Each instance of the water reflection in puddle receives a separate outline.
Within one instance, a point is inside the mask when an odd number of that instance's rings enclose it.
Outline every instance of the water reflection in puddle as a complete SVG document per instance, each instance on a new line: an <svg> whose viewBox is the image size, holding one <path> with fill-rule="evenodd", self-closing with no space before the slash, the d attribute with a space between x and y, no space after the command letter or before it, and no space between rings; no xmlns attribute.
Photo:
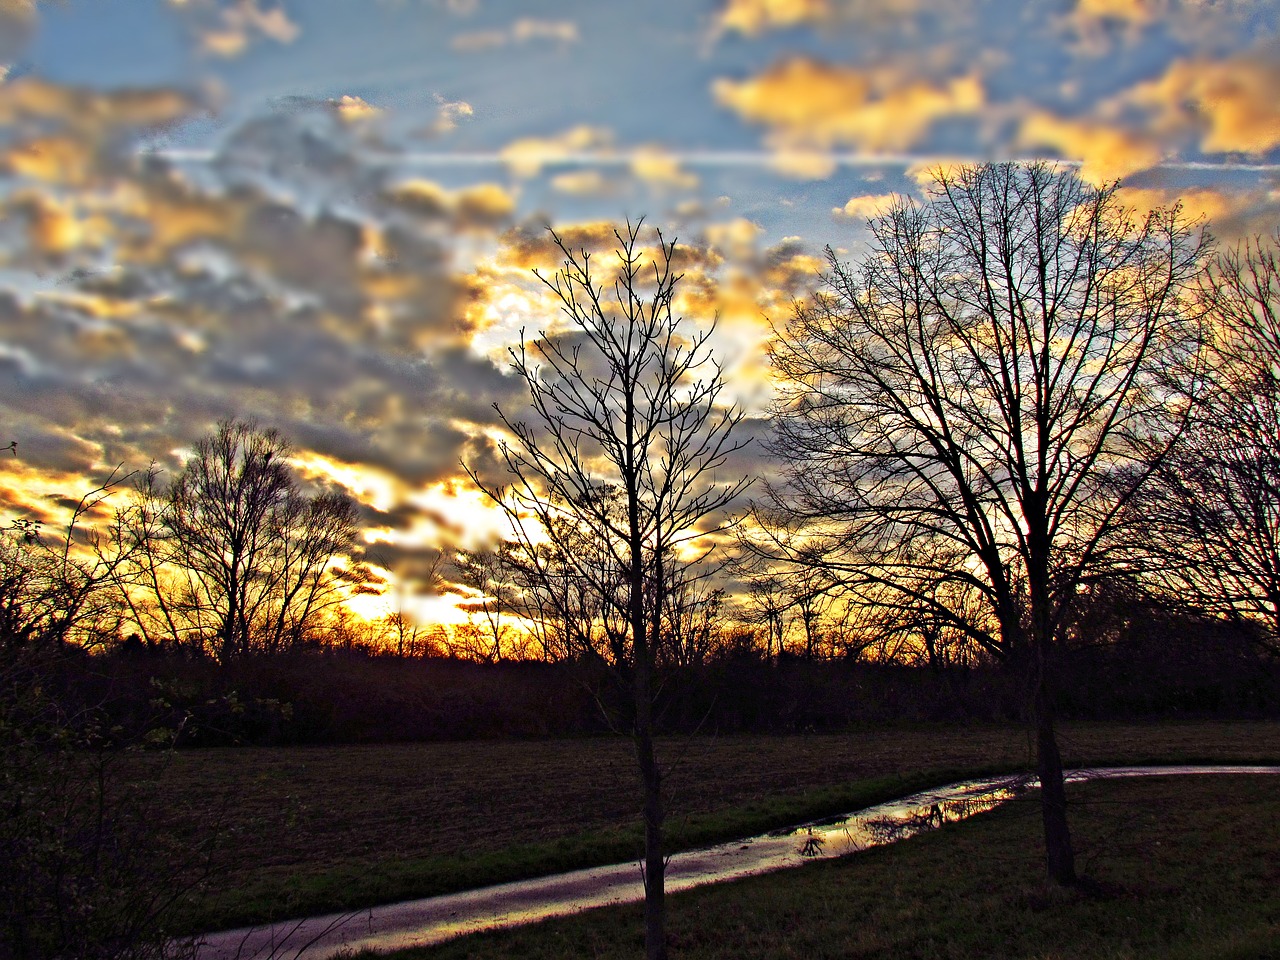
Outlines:
<svg viewBox="0 0 1280 960"><path fill-rule="evenodd" d="M464 934L518 925L596 907L642 900L643 890L639 867L635 862L588 869L365 910L207 935L198 948L198 960L256 960L302 957L319 960L362 949L386 951L436 943ZM871 807L847 816L822 820L748 839L672 855L667 872L667 890L671 892L801 865L811 860L841 856L891 842L986 811L1036 786L1035 778L1007 777L956 783ZM1069 781L1107 778L1199 773L1280 774L1280 767L1253 766L1213 767L1112 767L1070 772Z"/></svg>

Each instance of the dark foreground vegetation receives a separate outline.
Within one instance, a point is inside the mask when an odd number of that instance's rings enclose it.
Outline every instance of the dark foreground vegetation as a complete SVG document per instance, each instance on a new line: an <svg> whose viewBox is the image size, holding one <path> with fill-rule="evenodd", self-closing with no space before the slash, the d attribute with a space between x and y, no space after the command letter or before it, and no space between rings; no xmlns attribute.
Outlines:
<svg viewBox="0 0 1280 960"><path fill-rule="evenodd" d="M667 912L672 952L697 960L838 957L910 960L1264 960L1280 956L1280 801L1272 778L1184 777L1142 781L1102 782L1071 788L1074 832L1081 861L1094 883L1088 892L1047 886L1037 848L1040 812L1035 802L1018 802L942 830L852 857L671 896ZM638 909L619 907L503 932L472 936L434 948L396 953L397 960L619 958L635 956L642 938Z"/></svg>

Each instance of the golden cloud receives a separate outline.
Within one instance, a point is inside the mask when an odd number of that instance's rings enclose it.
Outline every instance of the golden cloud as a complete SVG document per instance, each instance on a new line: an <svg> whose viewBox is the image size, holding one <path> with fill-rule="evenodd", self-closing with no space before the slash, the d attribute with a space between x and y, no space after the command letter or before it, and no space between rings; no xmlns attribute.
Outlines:
<svg viewBox="0 0 1280 960"><path fill-rule="evenodd" d="M511 27L511 35L516 42L527 42L533 40L550 40L566 44L578 42L579 32L576 24L570 21L548 21L531 18L521 18Z"/></svg>
<svg viewBox="0 0 1280 960"><path fill-rule="evenodd" d="M1158 165L1166 156L1160 143L1148 135L1135 133L1116 124L1103 121L1064 119L1044 111L1033 111L1023 121L1017 137L1020 145L1026 147L1056 149L1065 159L1081 161L1081 178L1093 184L1106 183Z"/></svg>
<svg viewBox="0 0 1280 960"><path fill-rule="evenodd" d="M1227 244L1273 231L1280 220L1280 191L1255 186L1247 188L1219 188L1205 187L1181 188L1165 187L1139 188L1125 187L1117 191L1118 198L1141 216L1156 208L1167 208L1178 202L1191 218L1204 220L1215 239Z"/></svg>
<svg viewBox="0 0 1280 960"><path fill-rule="evenodd" d="M370 104L360 97L351 95L343 95L342 97L330 100L329 104L338 118L346 123L364 123L375 119L383 115L383 110Z"/></svg>
<svg viewBox="0 0 1280 960"><path fill-rule="evenodd" d="M712 84L715 100L739 114L743 119L771 128L775 145L821 147L845 144L869 150L906 150L915 144L935 121L950 116L976 114L984 104L984 91L976 75L959 76L943 84L909 76L895 69L864 69L832 65L801 56L781 62L754 78L737 82L722 78Z"/></svg>
<svg viewBox="0 0 1280 960"><path fill-rule="evenodd" d="M169 124L187 116L197 106L191 97L179 91L166 89L126 89L108 92L101 92L50 83L33 76L27 76L0 86L0 123L9 124L37 121L54 120L69 128L82 131L101 131L115 127L153 128Z"/></svg>
<svg viewBox="0 0 1280 960"><path fill-rule="evenodd" d="M640 147L632 153L630 159L630 167L633 174L648 183L686 189L692 189L698 185L698 177L682 169L678 160L664 149L656 146Z"/></svg>
<svg viewBox="0 0 1280 960"><path fill-rule="evenodd" d="M1193 130L1200 133L1200 149L1206 153L1241 153L1260 155L1280 145L1280 64L1274 56L1245 55L1223 60L1181 60L1174 63L1161 78L1136 87L1124 97L1127 101L1148 109L1154 114L1156 128L1168 134Z"/></svg>
<svg viewBox="0 0 1280 960"><path fill-rule="evenodd" d="M484 226L499 223L509 219L514 212L516 204L515 199L504 187L493 183L485 183L459 190L456 195L456 209L459 220L466 225Z"/></svg>
<svg viewBox="0 0 1280 960"><path fill-rule="evenodd" d="M500 238L501 248L496 259L499 266L525 268L556 269L564 258L549 231L542 226L524 225L503 234ZM618 246L617 224L612 221L602 220L561 226L555 230L567 248L575 251L585 250L591 253L611 252Z"/></svg>
<svg viewBox="0 0 1280 960"><path fill-rule="evenodd" d="M734 32L753 37L770 30L788 29L804 25L819 26L839 22L850 22L875 29L890 27L913 28L912 19L926 5L923 0L726 0L714 23L714 30L719 34ZM951 0L946 6L952 13L959 12L964 4L959 0Z"/></svg>
<svg viewBox="0 0 1280 960"><path fill-rule="evenodd" d="M791 27L804 23L821 22L831 17L832 11L829 0L730 0L718 16L718 26L724 31L733 31L750 36L756 36L768 30Z"/></svg>
<svg viewBox="0 0 1280 960"><path fill-rule="evenodd" d="M482 183L451 192L433 181L414 179L398 183L384 193L385 199L405 209L430 219L452 218L455 226L464 229L487 227L506 222L514 212L517 201L503 186L493 183Z"/></svg>
<svg viewBox="0 0 1280 960"><path fill-rule="evenodd" d="M512 142L500 151L500 156L514 175L525 178L536 176L545 164L563 161L577 153L608 148L612 142L612 133L603 128L580 125L556 136L523 138Z"/></svg>
<svg viewBox="0 0 1280 960"><path fill-rule="evenodd" d="M25 216L27 223L27 239L31 250L42 258L59 259L75 250L86 247L102 247L109 233L109 227L103 218L85 214L71 200L58 198L45 192L27 191L17 194L11 205L13 211Z"/></svg>

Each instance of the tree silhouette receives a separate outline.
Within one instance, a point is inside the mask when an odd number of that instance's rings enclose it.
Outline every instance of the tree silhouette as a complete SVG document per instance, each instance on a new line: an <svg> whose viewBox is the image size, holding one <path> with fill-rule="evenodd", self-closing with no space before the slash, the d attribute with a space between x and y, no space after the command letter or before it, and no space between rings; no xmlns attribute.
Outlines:
<svg viewBox="0 0 1280 960"><path fill-rule="evenodd" d="M1054 660L1078 586L1108 568L1120 519L1175 435L1187 408L1165 382L1165 373L1194 359L1202 334L1184 296L1199 267L1204 241L1175 207L1135 221L1111 185L1095 189L1046 163L973 165L939 175L925 203L903 200L869 223L872 249L852 268L831 258L826 292L799 306L779 338L772 358L787 384L778 403L774 449L787 463L787 483L774 491L776 504L809 547L861 602L893 608L959 631L1016 671L1026 685L1028 718L1035 730L1049 875L1062 884L1076 878L1054 722Z"/></svg>
<svg viewBox="0 0 1280 960"><path fill-rule="evenodd" d="M513 367L530 392L530 418L520 421L498 410L512 437L500 449L513 482L502 490L484 487L511 519L526 571L545 578L549 601L562 594L556 579L568 571L576 583L563 595L590 599L594 620L584 625L576 611L561 611L565 621L582 626L567 637L575 652L606 664L623 690L643 788L646 953L653 960L665 956L662 771L654 747L654 674L669 638L663 616L687 543L723 524L719 515L748 484L746 478L722 483L715 473L742 444L731 437L742 414L719 404L724 382L709 349L710 331L690 331L673 312L672 299L679 276L673 269L675 246L657 235L657 251L646 256L638 223L616 233L618 268L612 285L599 282L588 252L570 250L559 236L551 234L564 257L563 268L550 278L538 274L561 306L568 329L562 334L546 334L512 352Z"/></svg>
<svg viewBox="0 0 1280 960"><path fill-rule="evenodd" d="M255 651L273 652L301 642L322 612L342 600L341 581L358 590L363 575L359 564L338 562L351 556L357 529L354 502L344 494L326 491L309 497L302 492L287 462L292 447L276 430L260 430L252 421L222 421L212 435L202 438L181 472L164 488L153 469L142 480L126 526L139 556L122 586L136 618L145 629L202 652L210 641L213 655L224 663Z"/></svg>
<svg viewBox="0 0 1280 960"><path fill-rule="evenodd" d="M1143 562L1170 593L1216 615L1250 620L1263 626L1258 638L1272 654L1280 654L1280 235L1268 239L1256 238L1219 256L1199 287L1214 334L1207 385L1199 389L1204 400L1194 408L1191 425L1160 469L1159 479L1140 505L1151 535L1143 542Z"/></svg>

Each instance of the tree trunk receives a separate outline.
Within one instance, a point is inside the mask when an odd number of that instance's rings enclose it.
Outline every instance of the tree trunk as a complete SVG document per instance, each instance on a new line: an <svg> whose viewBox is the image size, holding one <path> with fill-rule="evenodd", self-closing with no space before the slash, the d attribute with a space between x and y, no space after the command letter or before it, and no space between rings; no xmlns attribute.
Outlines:
<svg viewBox="0 0 1280 960"><path fill-rule="evenodd" d="M653 740L650 666L646 663L638 663L636 669L636 716L634 738L643 787L643 811L645 828L643 870L645 892L644 911L645 945L647 960L667 960L665 928L665 862L662 843L664 814L661 790L661 772L656 758Z"/></svg>
<svg viewBox="0 0 1280 960"><path fill-rule="evenodd" d="M1042 673L1037 677L1034 698L1034 721L1036 729L1037 771L1041 786L1041 805L1045 842L1047 871L1050 879L1059 885L1070 886L1077 882L1072 842L1067 820L1067 804L1062 762L1055 735L1052 703Z"/></svg>

